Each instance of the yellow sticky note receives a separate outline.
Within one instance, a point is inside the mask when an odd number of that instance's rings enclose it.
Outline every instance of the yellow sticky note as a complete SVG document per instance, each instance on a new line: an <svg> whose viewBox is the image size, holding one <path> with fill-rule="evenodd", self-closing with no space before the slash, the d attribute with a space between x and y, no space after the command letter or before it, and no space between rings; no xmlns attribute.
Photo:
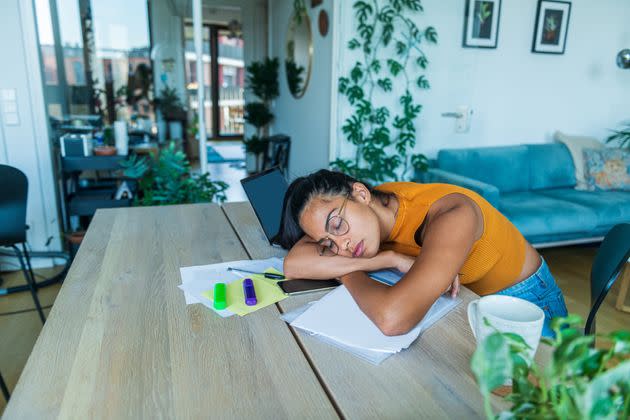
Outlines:
<svg viewBox="0 0 630 420"><path fill-rule="evenodd" d="M268 279L261 275L252 274L246 278L251 278L253 282L258 303L253 306L246 305L243 289L243 284L244 278L232 282L226 285L226 294L228 305L226 309L241 316L245 315L270 305L286 298L287 296L276 283L277 281L272 279ZM214 290L210 290L201 294L213 302ZM276 269L271 268L264 271L281 274Z"/></svg>

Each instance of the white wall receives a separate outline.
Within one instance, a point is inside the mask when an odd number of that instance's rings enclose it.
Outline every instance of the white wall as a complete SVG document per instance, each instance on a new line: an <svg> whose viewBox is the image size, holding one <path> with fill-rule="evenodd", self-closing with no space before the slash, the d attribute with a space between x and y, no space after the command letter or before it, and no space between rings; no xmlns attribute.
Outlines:
<svg viewBox="0 0 630 420"><path fill-rule="evenodd" d="M306 1L308 12L310 18L313 42L313 58L310 82L304 95L299 99L295 99L289 92L284 69L286 34L293 7L293 0L272 0L270 11L271 48L270 55L280 57L280 96L275 102L274 112L276 119L273 125L273 132L290 135L292 141L289 165L289 171L292 177L299 176L327 166L329 161L330 118L331 106L332 73L334 9L332 0L324 0L323 5L310 9L310 2ZM328 12L330 25L328 35L324 38L318 33L317 18L322 8Z"/></svg>
<svg viewBox="0 0 630 420"><path fill-rule="evenodd" d="M608 135L608 129L616 127L620 121L630 118L630 71L617 68L615 62L617 51L630 46L630 2L626 0L572 0L571 11L565 55L533 54L531 50L537 0L503 0L497 49L480 49L462 48L464 0L423 0L424 12L413 20L422 28L431 25L437 29L439 40L438 46L423 46L431 64L427 73L432 89L417 93L423 109L417 125L418 137L416 149L433 158L441 148L449 148L551 142L554 130L561 130L570 133L590 135L602 139ZM347 49L347 43L354 35L353 1L343 1L339 24L340 75L346 75L355 61ZM351 113L346 98L338 96L331 101L338 99L338 109L333 120L337 135L331 138L332 155L351 153L341 131L344 119ZM441 117L441 112L454 111L457 105L470 105L474 111L470 133L460 134L454 133L454 120ZM324 149L328 147L324 139L320 139L317 147ZM381 96L376 100L386 104L388 99ZM293 121L293 127L307 121ZM322 90L318 94L323 97L328 93ZM313 103L324 103L312 98Z"/></svg>
<svg viewBox="0 0 630 420"><path fill-rule="evenodd" d="M25 173L29 182L27 217L27 223L30 227L27 239L33 250L61 250L59 223L57 212L57 199L54 182L49 139L43 94L33 3L29 1L15 0L5 0L0 3L0 39L6 40L0 45L0 55L5 65L0 66L0 89L15 89L19 119L17 125L5 120L0 111L0 163L16 167ZM46 243L50 237L54 238L47 248ZM33 261L38 265L42 261Z"/></svg>

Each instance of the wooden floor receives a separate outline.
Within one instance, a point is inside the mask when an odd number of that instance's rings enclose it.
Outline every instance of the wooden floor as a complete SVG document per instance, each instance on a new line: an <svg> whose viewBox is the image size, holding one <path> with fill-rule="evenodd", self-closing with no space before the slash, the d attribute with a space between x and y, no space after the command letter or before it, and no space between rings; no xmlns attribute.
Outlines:
<svg viewBox="0 0 630 420"><path fill-rule="evenodd" d="M0 297L0 370L10 390L13 389L26 362L42 326L29 293L25 292ZM592 262L596 251L596 247L567 247L544 250L541 252L564 293L569 312L578 314L585 318L590 308L590 290L589 279ZM598 313L597 324L598 331L603 333L623 328L630 329L630 314L617 311L614 307L620 285L616 283ZM58 284L42 289L38 294L47 315L60 288ZM5 281L1 288L24 284L21 273L1 273L0 275ZM50 277L62 268L57 268L36 270L37 276ZM0 395L0 416L4 410L5 402Z"/></svg>

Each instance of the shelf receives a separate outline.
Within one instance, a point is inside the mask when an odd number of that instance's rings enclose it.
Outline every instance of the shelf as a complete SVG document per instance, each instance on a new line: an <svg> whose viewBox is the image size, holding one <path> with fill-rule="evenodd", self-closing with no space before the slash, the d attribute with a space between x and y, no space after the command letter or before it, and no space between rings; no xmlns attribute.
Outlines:
<svg viewBox="0 0 630 420"><path fill-rule="evenodd" d="M120 162L126 160L127 156L92 156L84 157L80 156L76 157L61 157L61 165L64 172L74 172L86 170L114 170L121 169Z"/></svg>
<svg viewBox="0 0 630 420"><path fill-rule="evenodd" d="M128 199L116 200L112 198L115 191L113 190L100 190L98 191L82 191L76 194L71 194L68 198L68 207L69 215L88 216L93 216L97 209L104 208L130 207L132 205L133 199Z"/></svg>

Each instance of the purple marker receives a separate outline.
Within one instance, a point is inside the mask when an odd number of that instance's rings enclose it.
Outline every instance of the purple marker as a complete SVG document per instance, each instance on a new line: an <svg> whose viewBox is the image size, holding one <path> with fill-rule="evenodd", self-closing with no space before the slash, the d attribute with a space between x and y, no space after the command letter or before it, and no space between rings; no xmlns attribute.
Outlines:
<svg viewBox="0 0 630 420"><path fill-rule="evenodd" d="M246 305L250 306L254 306L257 304L257 300L254 285L252 279L248 278L247 278L243 281L243 285L245 300Z"/></svg>

